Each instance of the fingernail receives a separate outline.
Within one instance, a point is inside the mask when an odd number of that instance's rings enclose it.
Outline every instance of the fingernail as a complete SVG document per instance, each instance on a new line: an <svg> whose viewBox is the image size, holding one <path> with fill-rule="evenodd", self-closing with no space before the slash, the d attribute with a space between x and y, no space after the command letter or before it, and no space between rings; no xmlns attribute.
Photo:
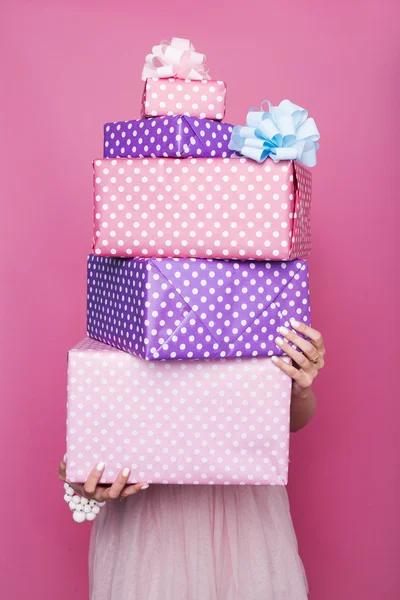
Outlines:
<svg viewBox="0 0 400 600"><path fill-rule="evenodd" d="M272 362L276 363L278 360L279 359L275 356L272 356L271 359Z"/></svg>
<svg viewBox="0 0 400 600"><path fill-rule="evenodd" d="M277 345L281 345L283 344L283 340L279 337L278 336L275 340L275 341Z"/></svg>
<svg viewBox="0 0 400 600"><path fill-rule="evenodd" d="M103 462L99 462L96 468L98 471L102 471L103 470L105 465L104 464Z"/></svg>
<svg viewBox="0 0 400 600"><path fill-rule="evenodd" d="M298 327L300 324L299 322L294 319L289 320L291 321L291 323L294 327Z"/></svg>
<svg viewBox="0 0 400 600"><path fill-rule="evenodd" d="M128 477L129 473L130 473L130 469L128 468L124 468L122 472L122 473L124 477Z"/></svg>
<svg viewBox="0 0 400 600"><path fill-rule="evenodd" d="M144 484L141 488L141 490L144 490L149 488L149 484Z"/></svg>
<svg viewBox="0 0 400 600"><path fill-rule="evenodd" d="M282 335L286 335L288 333L288 329L286 327L282 326L280 328L279 326L279 331Z"/></svg>
<svg viewBox="0 0 400 600"><path fill-rule="evenodd" d="M63 462L66 463L67 459L67 453L66 453L63 458Z"/></svg>

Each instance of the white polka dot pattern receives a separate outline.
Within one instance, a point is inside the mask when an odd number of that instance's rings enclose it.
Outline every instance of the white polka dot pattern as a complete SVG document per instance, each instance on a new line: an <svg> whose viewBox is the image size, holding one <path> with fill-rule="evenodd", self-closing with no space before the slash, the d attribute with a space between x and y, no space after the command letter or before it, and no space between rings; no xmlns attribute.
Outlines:
<svg viewBox="0 0 400 600"><path fill-rule="evenodd" d="M291 380L278 369L269 358L236 359L226 360L149 362L86 338L68 353L67 477L71 481L84 481L99 460L106 464L102 482L110 484L124 467L131 467L130 482L143 481L156 483L209 484L285 485L287 481Z"/></svg>
<svg viewBox="0 0 400 600"><path fill-rule="evenodd" d="M218 120L223 120L225 113L226 84L221 81L206 80L198 81L174 79L159 79L155 78L146 80L143 98L142 112L143 116L158 116L181 115Z"/></svg>
<svg viewBox="0 0 400 600"><path fill-rule="evenodd" d="M306 169L290 161L275 163L268 158L262 165L243 158L161 159L104 159L94 161L94 251L97 255L131 257L137 256L180 257L273 260L287 260L307 256L311 248L310 210L311 206L311 176Z"/></svg>
<svg viewBox="0 0 400 600"><path fill-rule="evenodd" d="M283 354L275 343L279 325L290 326L289 319L294 318L310 325L310 317L307 261L269 262L227 261L200 259L116 259L90 255L88 259L88 334L92 337L148 360L190 359L233 357L268 356Z"/></svg>
<svg viewBox="0 0 400 600"><path fill-rule="evenodd" d="M217 122L212 120L181 116L169 116L110 123L104 125L104 158L187 157L229 157L236 153L228 148L233 128L230 124Z"/></svg>

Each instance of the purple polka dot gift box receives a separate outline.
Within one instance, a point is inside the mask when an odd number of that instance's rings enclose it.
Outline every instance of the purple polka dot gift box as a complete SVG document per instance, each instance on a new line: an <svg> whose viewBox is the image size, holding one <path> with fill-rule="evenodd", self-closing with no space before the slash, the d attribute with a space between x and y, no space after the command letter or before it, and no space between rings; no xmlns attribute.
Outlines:
<svg viewBox="0 0 400 600"><path fill-rule="evenodd" d="M164 117L132 120L120 122L106 123L104 127L104 158L108 158L183 157L225 158L235 155L234 151L228 148L233 129L232 125L211 120L184 116L170 116Z"/></svg>
<svg viewBox="0 0 400 600"><path fill-rule="evenodd" d="M91 337L148 360L223 358L265 356L282 353L275 344L279 326L288 326L291 318L310 324L310 315L307 261L275 262L222 261L206 259L114 259L89 255L88 263L87 332Z"/></svg>

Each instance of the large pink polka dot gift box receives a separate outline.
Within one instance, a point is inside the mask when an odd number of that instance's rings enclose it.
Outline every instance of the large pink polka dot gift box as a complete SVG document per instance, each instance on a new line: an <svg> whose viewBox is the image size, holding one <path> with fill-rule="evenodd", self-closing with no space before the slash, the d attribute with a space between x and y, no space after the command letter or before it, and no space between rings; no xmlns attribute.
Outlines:
<svg viewBox="0 0 400 600"><path fill-rule="evenodd" d="M204 159L162 159L102 159L94 161L94 241L93 250L96 255L119 257L149 256L154 257L180 257L270 260L289 260L307 256L311 249L311 174L300 163L291 161L274 162L271 158L260 164L247 158Z"/></svg>
<svg viewBox="0 0 400 600"><path fill-rule="evenodd" d="M127 464L131 469L129 482L237 485L283 485L287 483L291 380L274 365L270 358L228 359L149 362L88 338L76 345L68 354L67 476L70 482L85 481L93 466L102 460L105 464L102 483L111 483Z"/></svg>

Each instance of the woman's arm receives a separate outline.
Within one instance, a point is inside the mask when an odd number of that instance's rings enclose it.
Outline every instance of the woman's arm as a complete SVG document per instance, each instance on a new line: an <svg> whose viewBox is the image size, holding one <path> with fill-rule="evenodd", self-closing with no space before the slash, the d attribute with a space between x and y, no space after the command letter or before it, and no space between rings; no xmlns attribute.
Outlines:
<svg viewBox="0 0 400 600"><path fill-rule="evenodd" d="M280 326L279 331L285 339L277 337L275 341L278 347L282 349L293 361L293 365L289 365L276 356L272 358L276 365L293 379L291 402L291 431L295 432L307 425L316 411L316 399L312 389L312 385L319 372L324 366L326 350L322 336L320 332L302 323L292 320L291 324L295 332ZM293 342L299 350L294 349L288 342ZM298 331L309 339L307 340L297 334Z"/></svg>
<svg viewBox="0 0 400 600"><path fill-rule="evenodd" d="M295 432L305 427L312 418L317 407L316 398L311 388L306 389L308 390L303 390L299 393L292 391L290 414L290 428L291 432Z"/></svg>

